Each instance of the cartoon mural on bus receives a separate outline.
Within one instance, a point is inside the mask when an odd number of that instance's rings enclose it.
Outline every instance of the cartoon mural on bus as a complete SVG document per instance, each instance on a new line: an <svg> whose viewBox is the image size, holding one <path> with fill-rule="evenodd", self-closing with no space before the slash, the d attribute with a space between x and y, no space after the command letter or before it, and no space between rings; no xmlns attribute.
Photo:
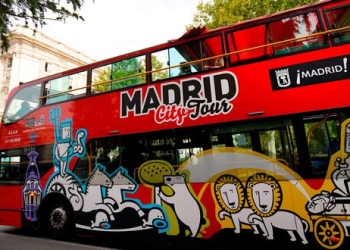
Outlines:
<svg viewBox="0 0 350 250"><path fill-rule="evenodd" d="M309 212L314 224L315 236L319 244L327 248L330 247L334 249L342 245L344 238L350 236L348 232L350 225L349 217L350 215L350 185L349 187L350 179L350 119L347 119L342 125L341 150L336 153L331 159L334 165L334 170L329 175L334 185L333 190L327 189L322 189L320 193L313 196L311 200L306 204L306 208Z"/></svg>
<svg viewBox="0 0 350 250"><path fill-rule="evenodd" d="M153 189L153 199L155 203L161 205L167 211L170 222L170 226L171 234L190 237L198 237L201 230L206 227L206 221L204 213L205 210L192 189L187 177L186 172L176 171L169 162L162 160L151 160L142 164L139 169L138 173L141 183Z"/></svg>
<svg viewBox="0 0 350 250"><path fill-rule="evenodd" d="M67 166L69 166L70 161L73 156L80 157L85 154L85 141L87 133L85 129L78 129L76 133L76 139L74 142L72 139L72 129L73 131L72 119L69 118L59 122L59 119L61 115L61 110L59 107L55 107L50 110L50 122L54 124L54 132L55 140L54 151L53 153L55 166L59 166L60 174L63 178L67 171Z"/></svg>
<svg viewBox="0 0 350 250"><path fill-rule="evenodd" d="M334 249L342 245L350 226L349 215L349 191L350 135L350 119L343 123L341 149L331 157L332 166L326 176L332 181L325 181L319 189L314 189L289 167L274 159L250 150L239 148L214 148L198 154L196 164L191 164L189 160L177 168L164 160L148 160L137 168L137 177L142 185L150 190L150 202L146 204L135 198L140 184L129 174L128 170L121 166L109 173L104 165L97 163L86 180L82 180L71 171L69 165L73 157L82 158L86 152L85 140L88 132L81 128L77 130L75 142L71 137L73 121L67 119L60 122L60 107L53 107L50 113L50 121L54 124L56 141L53 151L53 157L56 168L46 185L43 193L60 192L69 199L77 216L75 223L77 228L95 231L111 231L116 232L150 230L171 235L208 238L218 232L221 228L212 229L216 223L222 228L230 228L237 235L248 232L256 236L261 236L269 242L276 240L282 234L276 234L276 229L285 234L292 243L303 245L309 244L312 236L325 249ZM36 159L39 154L33 151L27 155L30 159L27 171L31 170L26 185L23 189L24 205L30 194L29 186L34 176L39 180L39 172L35 173ZM28 209L26 216L28 220L36 221L36 212L40 203L40 192L38 192L36 207ZM201 180L200 187L194 190L195 180ZM305 206L294 209L294 203L305 204ZM38 180L37 190L41 190Z"/></svg>
<svg viewBox="0 0 350 250"><path fill-rule="evenodd" d="M245 188L239 179L235 176L227 174L220 176L216 181L214 185L214 190L216 201L222 209L218 212L218 216L222 221L225 216L231 218L234 228L235 233L241 233L241 224L245 224L251 226L254 234L261 234L269 240L274 240L273 228L275 227L287 231L290 236L291 241L297 241L294 232L298 234L302 240L302 244L308 244L305 234L309 227L307 221L301 218L294 212L280 209L283 199L283 194L279 182L272 176L265 173L256 173L248 178ZM246 203L248 207L244 207Z"/></svg>
<svg viewBox="0 0 350 250"><path fill-rule="evenodd" d="M247 229L252 230L252 234L257 235L261 234L268 240L275 240L274 229L285 231L289 234L291 242L299 242L303 245L310 243L309 237L314 237L321 247L328 249L336 249L343 244L345 237L349 237L348 231L350 227L349 215L350 207L349 185L350 179L349 169L350 157L350 135L350 118L342 124L341 149L331 157L330 166L326 178L319 189L315 189L308 185L307 182L286 166L272 159L258 153L242 149L215 149L216 160L221 159L217 156L221 154L223 159L228 162L235 162L233 166L227 167L224 162L216 161L217 171L213 172L215 179L212 185L212 195L217 208L217 218L224 228L233 227L234 232L238 234ZM209 153L199 157L199 166L204 166L210 159ZM293 209L294 204L305 204L305 209ZM195 171L192 167L188 166L184 169ZM247 175L251 171L255 174ZM243 176L241 180L238 175Z"/></svg>
<svg viewBox="0 0 350 250"><path fill-rule="evenodd" d="M57 169L50 178L45 189L45 194L52 192L60 192L66 196L70 201L75 212L80 214L77 218L76 223L76 227L89 230L131 231L155 229L160 233L167 231L169 227L168 219L162 207L156 204L151 204L143 205L139 200L135 199L126 198L126 193L133 193L137 190L138 186L135 180L129 175L127 170L121 166L112 173L107 173L106 168L99 162L85 181L83 181L72 172L70 171L69 166L72 157L82 158L86 153L85 144L85 140L87 133L85 129L78 129L76 133L76 141L71 140L71 134L73 125L73 121L69 119L59 122L61 111L60 107L55 107L50 110L50 121L54 124L56 142L53 150L54 162ZM126 214L128 219L118 220Z"/></svg>
<svg viewBox="0 0 350 250"><path fill-rule="evenodd" d="M40 173L38 169L37 162L38 153L36 151L32 151L28 153L29 163L26 172L25 183L23 187L23 205L25 218L29 221L33 222L37 221L37 212L41 201L43 189L40 183Z"/></svg>
<svg viewBox="0 0 350 250"><path fill-rule="evenodd" d="M254 214L253 209L244 206L246 202L246 190L241 181L236 177L232 175L226 174L219 177L216 181L214 187L215 198L217 203L219 204L222 210L219 211L218 216L220 220L224 220L226 216L231 219L234 227L234 233L239 234L241 231L241 223L244 224L250 225L254 232L254 234L259 234L261 229L263 236L268 236L265 226L263 222L261 222L261 218L256 219L254 218L250 218L250 215Z"/></svg>
<svg viewBox="0 0 350 250"><path fill-rule="evenodd" d="M291 211L280 209L283 199L283 193L278 181L273 176L263 173L258 173L249 177L247 181L247 193L248 203L256 215L249 215L249 221L260 219L263 222L267 232L266 239L272 240L274 239L273 228L275 227L287 231L292 242L297 240L294 234L295 231L302 240L302 244L307 244L308 242L305 236L305 232L307 232L309 228L307 221L299 217L298 215Z"/></svg>
<svg viewBox="0 0 350 250"><path fill-rule="evenodd" d="M166 203L172 206L177 217L179 222L186 228L190 230L189 236L194 237L198 235L202 222L202 215L201 208L198 202L193 195L189 190L186 181L186 175L184 174L182 175L164 176L164 183L172 189L173 193L171 196L168 196L161 191L158 194L161 199ZM187 236L182 226L180 226L180 232L183 236Z"/></svg>

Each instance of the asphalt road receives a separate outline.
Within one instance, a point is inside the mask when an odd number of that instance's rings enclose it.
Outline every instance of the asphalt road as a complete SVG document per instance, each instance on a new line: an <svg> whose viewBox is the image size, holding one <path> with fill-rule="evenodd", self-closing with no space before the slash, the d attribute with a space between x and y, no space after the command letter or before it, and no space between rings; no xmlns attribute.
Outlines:
<svg viewBox="0 0 350 250"><path fill-rule="evenodd" d="M247 242L238 240L242 237L237 238L225 247L217 245L212 245L207 243L199 245L196 243L179 243L179 241L172 241L168 238L155 242L155 238L143 239L145 240L135 239L100 239L85 237L77 237L70 241L59 241L41 236L37 231L27 231L18 229L11 227L0 226L0 250L83 250L142 250L146 249L155 250L224 250L256 248L257 249L282 250L320 249L315 247L316 245L305 246L305 248L299 244L297 245L293 244L287 239L282 240L281 244L276 246L267 244L272 242L257 241L256 243L253 239ZM226 236L227 239L233 239L232 231L229 230ZM287 238L289 234L285 234Z"/></svg>
<svg viewBox="0 0 350 250"><path fill-rule="evenodd" d="M10 227L0 226L0 250L17 250L21 249L30 250L78 250L82 249L86 250L119 249L117 248L111 248L104 246L98 246L96 241L96 245L89 245L83 244L77 240L77 241L66 242L64 241L56 241L48 238L42 237L36 232L25 231Z"/></svg>
<svg viewBox="0 0 350 250"><path fill-rule="evenodd" d="M42 237L37 231L26 231L11 227L0 226L0 250L18 250L22 249L27 250L95 250L106 250L110 249L117 250L133 250L137 249L168 250L185 250L204 249L197 246L179 246L172 244L153 242L151 238L149 242L143 242L132 240L123 241L111 239L107 241L107 240L77 237L77 238L71 241L59 241L44 237Z"/></svg>

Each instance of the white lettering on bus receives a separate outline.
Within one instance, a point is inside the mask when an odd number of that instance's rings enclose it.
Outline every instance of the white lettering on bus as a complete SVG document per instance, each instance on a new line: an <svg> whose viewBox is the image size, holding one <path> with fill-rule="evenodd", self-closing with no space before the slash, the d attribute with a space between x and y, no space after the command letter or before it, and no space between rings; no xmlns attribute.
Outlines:
<svg viewBox="0 0 350 250"><path fill-rule="evenodd" d="M172 105L166 105L162 104L164 105L160 105L156 111L155 116L155 121L160 124L160 123L165 122L176 121L178 125L179 124L182 124L186 116L187 117L188 116L188 112L186 108L182 107L180 107L174 104Z"/></svg>
<svg viewBox="0 0 350 250"><path fill-rule="evenodd" d="M19 138L18 136L17 138L5 139L5 143L11 143L20 142L21 140L20 136Z"/></svg>
<svg viewBox="0 0 350 250"><path fill-rule="evenodd" d="M232 100L235 99L238 93L238 85L236 77L232 72L219 72L221 73L205 75L201 79L193 78L182 80L180 84L175 82L161 84L158 90L158 85L153 85L148 87L144 95L141 88L137 89L131 94L127 91L121 92L121 118L126 118L132 112L135 116L146 115L152 110L154 111L154 120L159 124L166 122L176 122L177 125L181 125L187 117L194 120L200 117L212 116L229 113L233 107Z"/></svg>
<svg viewBox="0 0 350 250"><path fill-rule="evenodd" d="M18 130L14 129L16 130L10 130L8 133L8 135L11 135L18 134Z"/></svg>
<svg viewBox="0 0 350 250"><path fill-rule="evenodd" d="M301 72L302 79L303 78L308 78L312 77L325 75L330 74L338 73L343 71L343 67L340 65L337 65L329 67L315 69Z"/></svg>
<svg viewBox="0 0 350 250"><path fill-rule="evenodd" d="M36 128L31 128L23 130L23 133L32 133L36 131L45 130L46 130L46 127L34 127Z"/></svg>

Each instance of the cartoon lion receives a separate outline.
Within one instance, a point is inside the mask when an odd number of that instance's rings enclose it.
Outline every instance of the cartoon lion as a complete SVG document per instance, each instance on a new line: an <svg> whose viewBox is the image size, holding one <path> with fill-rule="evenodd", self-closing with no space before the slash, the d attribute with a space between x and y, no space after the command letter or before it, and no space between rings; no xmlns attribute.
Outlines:
<svg viewBox="0 0 350 250"><path fill-rule="evenodd" d="M282 190L277 180L272 176L265 173L258 173L248 178L247 183L247 192L248 202L255 214L249 216L249 221L254 221L261 220L264 224L267 231L267 239L274 239L273 231L273 227L279 228L285 230L289 233L291 242L297 240L293 231L297 232L302 240L303 245L308 243L304 233L308 230L309 226L307 222L299 217L298 215L290 211L283 210L279 210L282 203Z"/></svg>
<svg viewBox="0 0 350 250"><path fill-rule="evenodd" d="M282 203L282 191L279 184L275 179L275 178L269 175L262 173L258 173L248 178L247 183L247 192L248 202L250 206L256 214L262 217L267 217L272 215L277 212L280 207Z"/></svg>
<svg viewBox="0 0 350 250"><path fill-rule="evenodd" d="M255 234L260 234L257 226L258 224L266 237L267 234L263 223L259 220L252 220L251 223L248 219L249 215L254 214L253 210L249 208L244 208L245 200L245 190L243 185L241 181L236 177L232 175L221 175L216 181L214 185L214 190L216 197L218 203L222 209L218 214L219 220L223 220L225 216L230 217L235 228L234 233L240 233L241 227L241 223L249 225L253 228Z"/></svg>

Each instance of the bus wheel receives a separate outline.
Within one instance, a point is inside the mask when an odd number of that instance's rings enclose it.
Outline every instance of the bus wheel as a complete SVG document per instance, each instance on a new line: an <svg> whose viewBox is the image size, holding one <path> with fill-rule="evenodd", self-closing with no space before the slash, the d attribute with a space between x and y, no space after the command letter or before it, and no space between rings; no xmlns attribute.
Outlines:
<svg viewBox="0 0 350 250"><path fill-rule="evenodd" d="M340 222L332 218L327 217L329 218L320 218L315 222L314 227L314 234L317 241L322 247L329 249L336 249L341 246L344 240L344 230Z"/></svg>
<svg viewBox="0 0 350 250"><path fill-rule="evenodd" d="M68 206L58 202L59 203L52 203L47 210L46 214L44 218L44 230L47 230L51 238L62 240L67 240L73 237L74 233L74 221L73 214L72 210Z"/></svg>

